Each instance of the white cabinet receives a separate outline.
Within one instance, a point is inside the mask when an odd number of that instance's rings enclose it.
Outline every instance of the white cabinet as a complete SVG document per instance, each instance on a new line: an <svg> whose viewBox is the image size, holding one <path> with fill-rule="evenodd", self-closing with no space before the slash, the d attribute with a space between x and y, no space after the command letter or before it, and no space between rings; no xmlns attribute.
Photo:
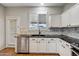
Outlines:
<svg viewBox="0 0 79 59"><path fill-rule="evenodd" d="M71 56L71 48L70 44L65 41L64 41L60 39L58 41L60 42L56 44L58 44L58 48L57 46L58 50L58 52L60 55L61 56Z"/></svg>
<svg viewBox="0 0 79 59"><path fill-rule="evenodd" d="M46 49L47 45L46 47L47 42L47 38L38 38L38 53L46 53Z"/></svg>
<svg viewBox="0 0 79 59"><path fill-rule="evenodd" d="M38 53L38 49L37 51L38 47L38 46L37 42L38 38L30 38L29 41L30 45L29 43L29 52L32 53Z"/></svg>
<svg viewBox="0 0 79 59"><path fill-rule="evenodd" d="M58 49L57 52L60 53L58 54L62 56L63 54L63 49L62 44L63 44L61 39L58 39L57 48Z"/></svg>
<svg viewBox="0 0 79 59"><path fill-rule="evenodd" d="M30 42L29 46L30 44L29 48L29 52L32 53L57 53L57 51L56 42L54 38L30 38L29 42Z"/></svg>
<svg viewBox="0 0 79 59"><path fill-rule="evenodd" d="M64 43L64 53L65 51L64 56L71 56L71 47L69 43L65 42Z"/></svg>
<svg viewBox="0 0 79 59"><path fill-rule="evenodd" d="M60 27L61 25L61 16L57 14L58 15L51 15L53 14L49 15L49 17L48 24L49 22L48 26L51 27Z"/></svg>
<svg viewBox="0 0 79 59"><path fill-rule="evenodd" d="M53 38L48 38L47 41L47 53L57 53L57 49L56 40Z"/></svg>
<svg viewBox="0 0 79 59"><path fill-rule="evenodd" d="M29 46L30 44L29 49L30 53L46 53L46 39L44 38L30 38L30 42Z"/></svg>
<svg viewBox="0 0 79 59"><path fill-rule="evenodd" d="M29 52L32 53L59 53L61 57L62 56L71 56L71 48L70 44L65 41L61 40L63 39L55 38L30 38L29 41L30 41L29 44L30 42L29 48Z"/></svg>

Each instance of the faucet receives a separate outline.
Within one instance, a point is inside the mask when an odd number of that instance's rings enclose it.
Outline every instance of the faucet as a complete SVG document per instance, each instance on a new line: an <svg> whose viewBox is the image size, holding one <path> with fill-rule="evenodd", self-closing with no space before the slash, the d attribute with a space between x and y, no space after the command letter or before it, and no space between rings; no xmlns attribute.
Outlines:
<svg viewBox="0 0 79 59"><path fill-rule="evenodd" d="M39 30L39 36L41 33L40 28Z"/></svg>

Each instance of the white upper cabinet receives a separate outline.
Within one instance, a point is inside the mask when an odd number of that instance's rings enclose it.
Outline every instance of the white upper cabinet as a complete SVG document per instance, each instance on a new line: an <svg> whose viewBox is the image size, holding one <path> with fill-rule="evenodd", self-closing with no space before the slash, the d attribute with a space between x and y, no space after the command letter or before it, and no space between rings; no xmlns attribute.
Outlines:
<svg viewBox="0 0 79 59"><path fill-rule="evenodd" d="M60 27L61 25L61 16L57 14L55 15L56 14L52 14L50 15L49 16L49 20L48 21L49 27Z"/></svg>

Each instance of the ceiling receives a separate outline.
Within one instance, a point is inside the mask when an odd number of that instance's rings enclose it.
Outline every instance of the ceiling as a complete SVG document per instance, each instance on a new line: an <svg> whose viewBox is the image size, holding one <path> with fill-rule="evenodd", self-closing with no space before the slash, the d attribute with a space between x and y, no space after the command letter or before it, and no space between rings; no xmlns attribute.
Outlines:
<svg viewBox="0 0 79 59"><path fill-rule="evenodd" d="M67 3L44 3L44 5L42 5L39 3L1 3L3 6L8 7L13 7L26 6L63 6Z"/></svg>

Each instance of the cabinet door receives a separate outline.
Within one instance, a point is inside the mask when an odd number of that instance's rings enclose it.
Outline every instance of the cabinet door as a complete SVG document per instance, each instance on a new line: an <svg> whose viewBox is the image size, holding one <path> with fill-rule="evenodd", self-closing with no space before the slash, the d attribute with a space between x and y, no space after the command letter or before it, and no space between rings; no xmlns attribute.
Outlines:
<svg viewBox="0 0 79 59"><path fill-rule="evenodd" d="M57 53L57 48L55 39L51 38L50 37L47 41L47 52L50 53Z"/></svg>
<svg viewBox="0 0 79 59"><path fill-rule="evenodd" d="M60 56L63 56L64 54L64 44L63 40L59 40L59 44L58 42L59 46L59 50L58 51L60 52L58 52Z"/></svg>
<svg viewBox="0 0 79 59"><path fill-rule="evenodd" d="M59 53L60 49L60 40L62 40L58 38L56 39L57 47L57 53Z"/></svg>
<svg viewBox="0 0 79 59"><path fill-rule="evenodd" d="M71 56L72 54L71 53L71 49L67 47L66 46L65 52L65 56Z"/></svg>
<svg viewBox="0 0 79 59"><path fill-rule="evenodd" d="M49 15L49 26L52 27L60 27L61 25L61 16L59 15Z"/></svg>
<svg viewBox="0 0 79 59"><path fill-rule="evenodd" d="M62 40L60 40L59 49L59 54L62 56L71 56L71 52L70 45L64 41Z"/></svg>
<svg viewBox="0 0 79 59"><path fill-rule="evenodd" d="M30 40L29 44L30 42L29 47L29 52L32 53L37 53L38 52L37 47L38 46L37 42L37 38L30 38L29 42Z"/></svg>
<svg viewBox="0 0 79 59"><path fill-rule="evenodd" d="M69 45L66 41L65 44L65 52L64 50L65 54L63 55L67 56L71 56L71 48L70 43Z"/></svg>
<svg viewBox="0 0 79 59"><path fill-rule="evenodd" d="M38 38L38 53L46 53L46 39L48 38Z"/></svg>

